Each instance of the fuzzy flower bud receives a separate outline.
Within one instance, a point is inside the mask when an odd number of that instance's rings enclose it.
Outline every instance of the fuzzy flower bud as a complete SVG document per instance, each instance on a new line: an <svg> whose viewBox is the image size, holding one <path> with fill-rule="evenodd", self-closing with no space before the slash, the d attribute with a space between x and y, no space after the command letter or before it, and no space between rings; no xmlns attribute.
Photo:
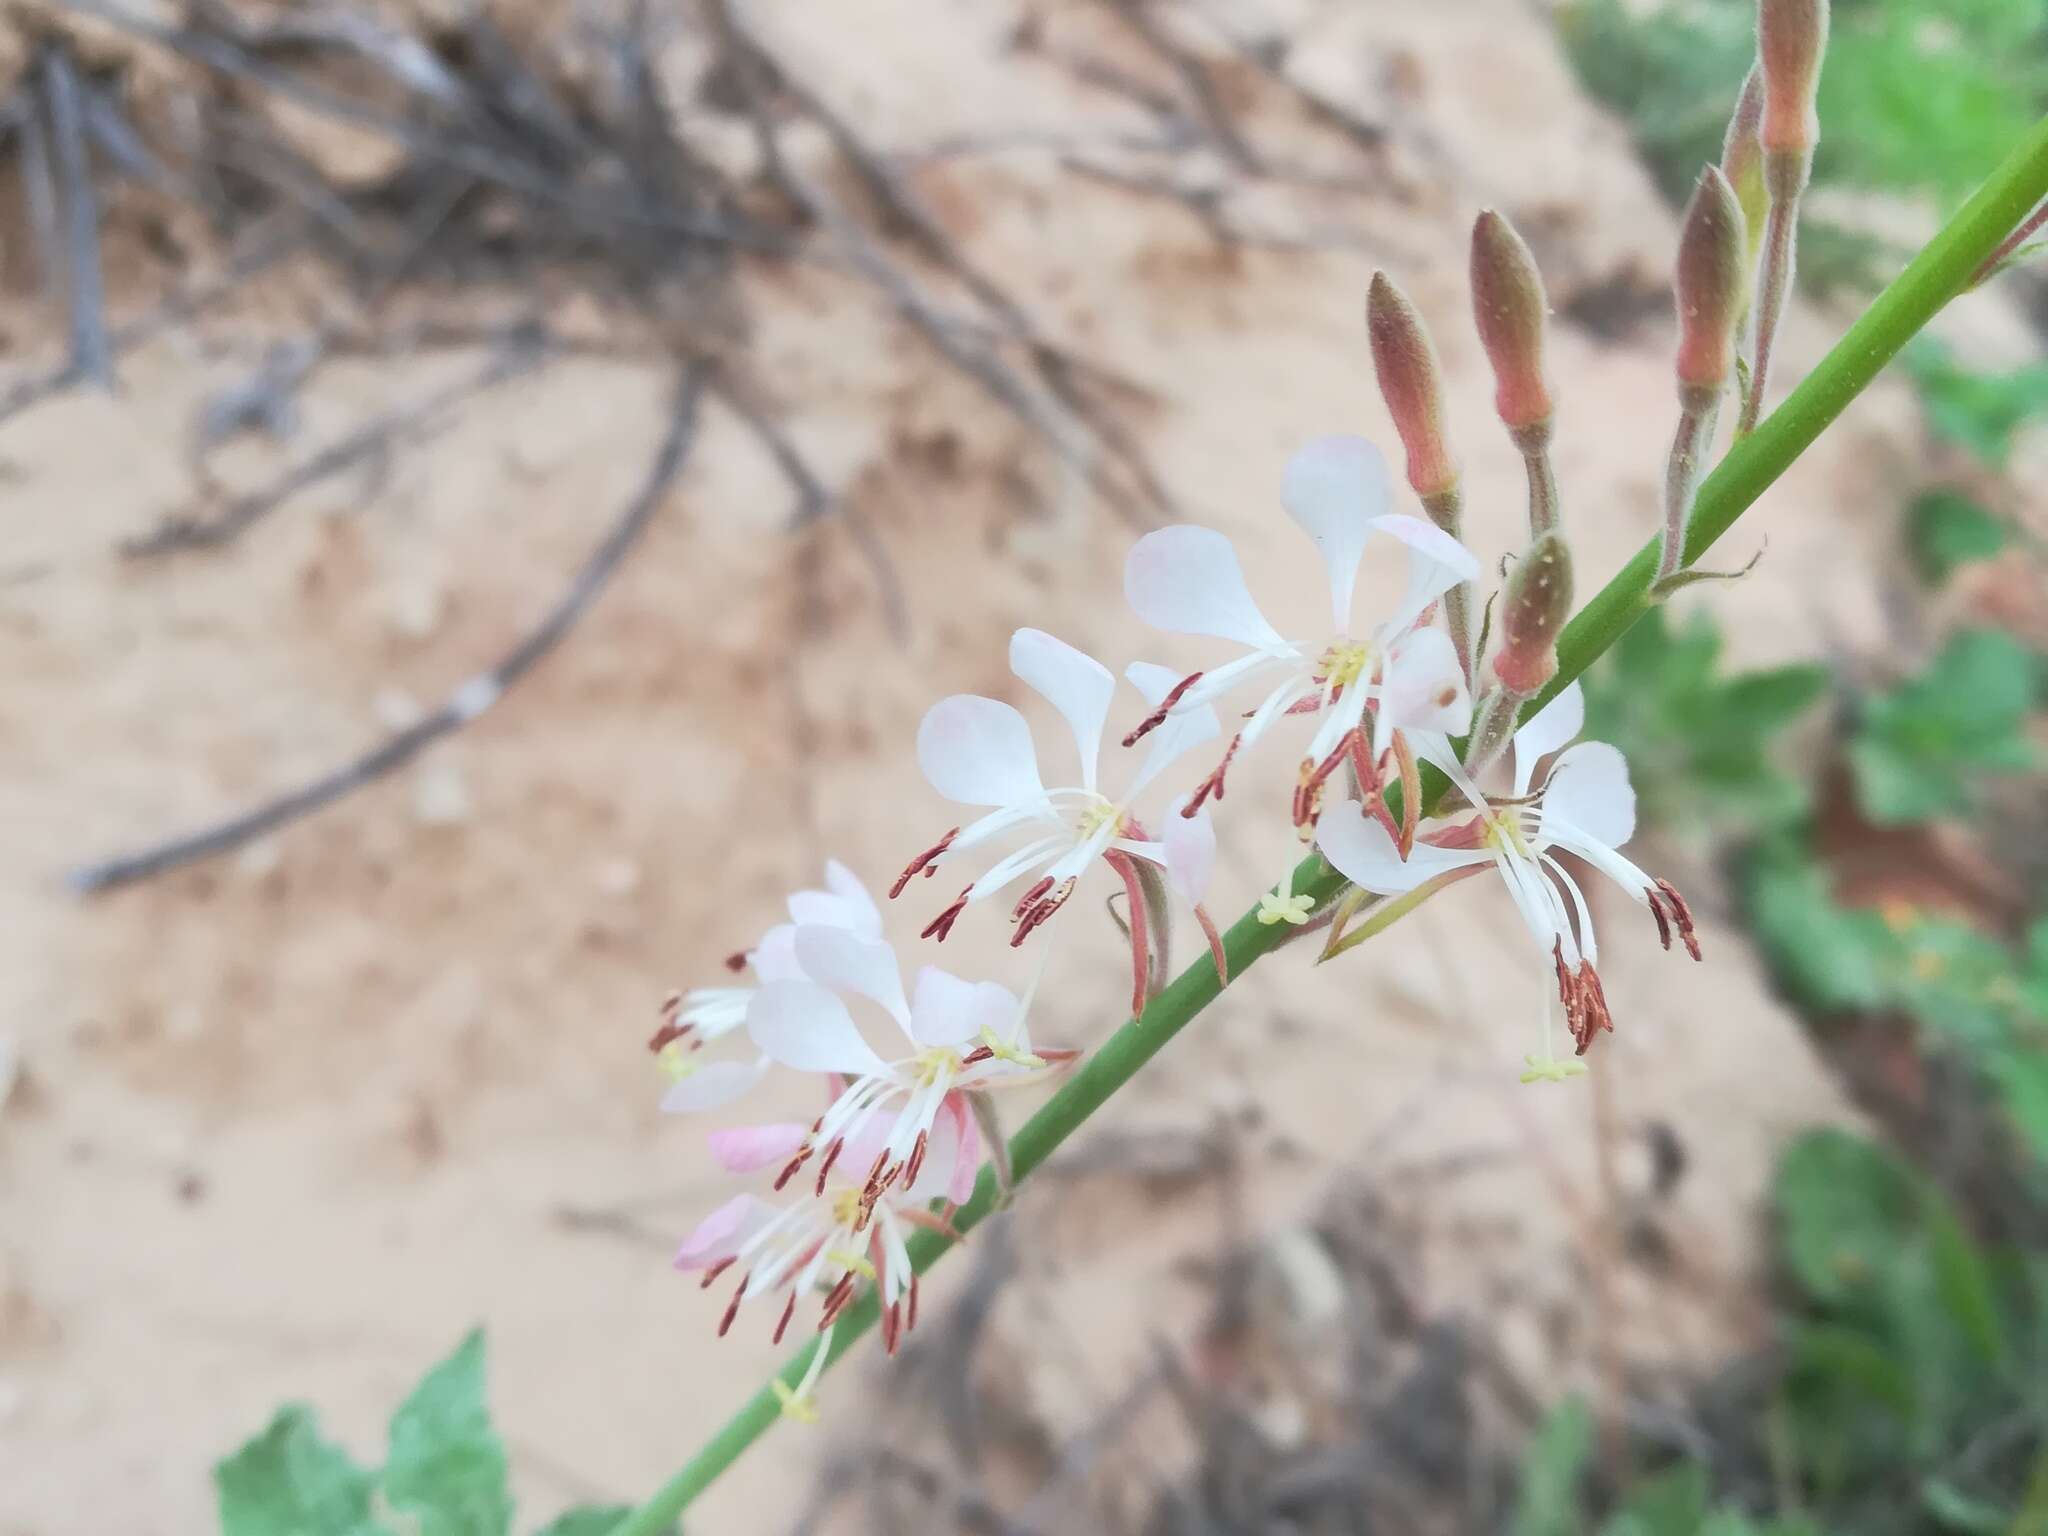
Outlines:
<svg viewBox="0 0 2048 1536"><path fill-rule="evenodd" d="M1496 678L1506 688L1523 697L1536 693L1557 670L1556 640L1570 614L1573 595L1573 575L1569 548L1561 534L1548 532L1530 545L1509 576L1501 611L1502 645L1493 662Z"/></svg>
<svg viewBox="0 0 2048 1536"><path fill-rule="evenodd" d="M1720 167L1740 206L1746 230L1747 266L1753 270L1763 234L1768 201L1763 168L1763 150L1759 135L1764 105L1764 85L1760 67L1752 65L1725 135Z"/></svg>
<svg viewBox="0 0 2048 1536"><path fill-rule="evenodd" d="M1406 473L1412 489L1427 503L1456 489L1459 472L1446 440L1439 364L1433 345L1416 307L1383 272L1375 272L1370 285L1367 310L1370 345L1379 388L1406 451Z"/></svg>
<svg viewBox="0 0 2048 1536"><path fill-rule="evenodd" d="M1471 283L1478 331L1496 378L1496 410L1513 435L1535 434L1547 428L1554 408L1543 371L1543 343L1548 305L1539 272L1528 246L1503 216L1489 209L1474 224L1471 252Z"/></svg>
<svg viewBox="0 0 2048 1536"><path fill-rule="evenodd" d="M1676 264L1675 290L1680 337L1676 366L1682 403L1695 410L1711 403L1725 386L1733 366L1735 331L1746 299L1744 218L1732 189L1719 170L1709 165L1703 170L1684 214Z"/></svg>
<svg viewBox="0 0 2048 1536"><path fill-rule="evenodd" d="M1829 0L1760 0L1757 25L1759 62L1764 84L1764 99L1759 136L1766 157L1767 172L1776 182L1797 166L1800 187L1819 135L1816 98L1829 24ZM1774 186L1774 196L1784 196Z"/></svg>

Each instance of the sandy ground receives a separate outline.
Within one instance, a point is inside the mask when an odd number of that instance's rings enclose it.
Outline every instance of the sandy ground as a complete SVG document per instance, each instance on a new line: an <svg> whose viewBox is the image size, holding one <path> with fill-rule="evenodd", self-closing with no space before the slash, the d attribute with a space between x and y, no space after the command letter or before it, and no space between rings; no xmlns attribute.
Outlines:
<svg viewBox="0 0 2048 1536"><path fill-rule="evenodd" d="M330 480L224 550L137 565L113 550L198 493L185 445L196 406L255 357L272 316L230 314L130 355L116 396L72 391L0 427L8 538L0 570L7 706L0 713L0 1031L21 1067L0 1131L0 1534L198 1531L210 1522L207 1466L293 1396L368 1454L398 1393L474 1321L491 1329L497 1401L527 1522L585 1496L632 1497L661 1479L778 1358L756 1325L714 1342L716 1303L667 1270L664 1251L718 1192L691 1125L663 1118L643 1041L664 990L705 978L834 853L879 884L949 822L908 750L921 709L956 688L1013 696L1003 637L1031 622L1112 658L1202 659L1144 636L1118 596L1129 527L850 288L818 273L756 285L754 355L772 362L791 428L879 532L908 592L909 641L892 641L868 570L837 522L789 536L785 490L753 442L717 411L644 543L565 647L494 710L408 771L237 856L86 903L63 889L66 868L241 806L340 761L489 662L547 605L640 479L668 407L669 378L642 366L560 359L478 401L379 476ZM1113 1109L1117 1127L1199 1131L1226 1115L1244 1128L1246 1206L1259 1226L1284 1229L1333 1186L1366 1176L1407 1190L1409 1242L1435 1301L1495 1318L1509 1359L1543 1390L1586 1379L1600 1330L1644 1368L1704 1361L1756 1334L1754 1215L1773 1149L1792 1127L1847 1114L1730 922L1710 864L1686 847L1650 846L1702 909L1705 967L1658 953L1646 918L1605 902L1619 1032L1598 1051L1599 1086L1517 1087L1538 984L1504 902L1462 891L1335 969L1281 955L1191 1030ZM920 178L970 250L1076 343L1152 392L1146 439L1191 517L1231 532L1270 611L1323 599L1274 493L1289 448L1316 430L1387 432L1365 357L1361 296L1384 263L1438 324L1482 555L1510 546L1522 490L1462 308L1464 231L1477 206L1503 206L1537 242L1564 306L1607 285L1654 287L1673 229L1615 128L1576 99L1540 19L1503 0L1448 0L1363 20L1304 4L1298 62L1328 88L1381 106L1394 129L1385 194L1319 208L1355 248L1223 254L1178 206L1070 175L1031 149L936 162ZM1009 1350L1051 1416L1078 1423L1111 1394L1155 1336L1185 1339L1204 1303L1179 1263L1219 1240L1207 1200L1132 1202L1060 1180L1025 1195L1017 1224L1031 1296ZM997 129L1110 130L1129 110L1001 47L1010 9L869 0L855 8L764 7L761 21L880 141L909 146ZM1756 577L1715 597L1745 660L1800 656L1882 632L1876 580L1857 555L1889 534L1903 402L1880 392L1777 488L1727 556L1770 545ZM1648 534L1672 397L1657 313L1616 339L1563 323L1554 352L1564 405L1558 463L1587 591ZM769 1532L787 1524L819 1447L846 1432L874 1363L834 1381L823 1431L782 1430L704 1501L702 1529ZM461 356L323 369L291 443L238 446L217 465L253 483L376 409L472 364ZM1686 1148L1688 1172L1655 1211L1672 1257L1662 1270L1597 1254L1596 1104L1605 1104L1618 1179L1635 1191L1653 1125ZM1064 917L1037 1029L1085 1045L1115 1025L1124 975L1112 932L1080 904ZM1238 911L1292 854L1253 773L1227 802L1216 906ZM1233 75L1257 133L1340 166L1351 151ZM18 292L5 317L25 368L48 357L48 324ZM1786 362L1812 359L1828 325L1799 315ZM954 961L1009 959L963 931ZM1597 1262L1611 1310L1596 1319L1585 1276Z"/></svg>

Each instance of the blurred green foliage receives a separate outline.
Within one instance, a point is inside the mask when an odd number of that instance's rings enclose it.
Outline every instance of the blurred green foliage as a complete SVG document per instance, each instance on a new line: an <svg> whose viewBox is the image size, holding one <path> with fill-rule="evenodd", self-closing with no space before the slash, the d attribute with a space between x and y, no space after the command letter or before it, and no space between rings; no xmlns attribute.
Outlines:
<svg viewBox="0 0 2048 1536"><path fill-rule="evenodd" d="M2048 362L2033 363L2002 374L1982 374L1958 366L1940 343L1924 336L1907 348L1903 358L1916 385L1929 427L1936 436L1965 450L1988 468L2003 470L2017 429L2031 421L2048 417Z"/></svg>
<svg viewBox="0 0 2048 1536"><path fill-rule="evenodd" d="M2029 771L2040 765L2025 730L2037 691L2040 669L2036 657L2003 631L1973 628L1954 634L1924 673L1865 701L1847 750L1861 811L1877 825L1908 824L1970 809L1979 776Z"/></svg>
<svg viewBox="0 0 2048 1536"><path fill-rule="evenodd" d="M1752 1423L1753 1445L1725 1448L1722 1462L1768 1464L1778 1510L1757 1511L1717 1504L1711 1468L1682 1460L1611 1494L1588 1487L1593 1434L1587 1407L1575 1398L1555 1408L1524 1454L1513 1533L1526 1536L1889 1536L1893 1533L2030 1532L2048 1515L2048 1259L1995 1250L1972 1236L1957 1209L1923 1176L1873 1143L1833 1129L1798 1138L1781 1156L1774 1182L1775 1232L1787 1299L1776 1357ZM1587 1506L1605 1505L1604 1520L1593 1524Z"/></svg>
<svg viewBox="0 0 2048 1536"><path fill-rule="evenodd" d="M216 1466L214 1476L222 1536L507 1536L514 1520L504 1449L490 1419L485 1392L486 1346L481 1332L471 1332L449 1357L432 1368L391 1417L385 1463L378 1470L361 1467L343 1449L321 1438L313 1410L297 1403L280 1408L266 1429ZM603 1536L630 1511L621 1506L587 1506L567 1511L536 1536Z"/></svg>
<svg viewBox="0 0 2048 1536"><path fill-rule="evenodd" d="M1627 757L1643 817L1668 827L1699 830L1764 829L1800 818L1808 803L1807 785L1775 762L1770 746L1774 737L1808 711L1826 690L1827 673L1819 666L1793 665L1724 675L1721 670L1722 638L1711 617L1702 611L1681 625L1658 607L1632 627L1583 681L1589 736L1616 744Z"/></svg>
<svg viewBox="0 0 2048 1536"><path fill-rule="evenodd" d="M1962 566L1996 556L2009 545L2013 533L2006 520L1961 491L1941 487L1919 496L1908 509L1906 527L1907 546L1918 574L1930 586L1940 587Z"/></svg>

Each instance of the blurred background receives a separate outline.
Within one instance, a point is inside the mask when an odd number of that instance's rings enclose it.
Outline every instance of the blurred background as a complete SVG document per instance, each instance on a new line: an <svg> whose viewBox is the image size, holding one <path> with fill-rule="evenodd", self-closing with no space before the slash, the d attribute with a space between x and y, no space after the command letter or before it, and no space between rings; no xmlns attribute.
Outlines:
<svg viewBox="0 0 2048 1536"><path fill-rule="evenodd" d="M945 691L1015 696L1004 639L1031 623L1104 657L1190 664L1124 611L1120 562L1138 531L1183 518L1231 533L1269 614L1323 599L1275 493L1287 453L1318 431L1391 437L1363 345L1366 281L1387 268L1431 321L1447 370L1473 546L1489 565L1516 547L1524 492L1464 306L1470 219L1497 206L1529 237L1550 283L1565 518L1588 593L1652 533L1669 431L1673 202L1717 144L1751 49L1742 0L1342 4L1335 0L535 0L8 5L0 17L0 829L0 1534L209 1529L213 1466L295 1400L362 1461L421 1372L479 1323L521 1532L573 1505L636 1500L668 1474L780 1358L758 1318L715 1340L721 1303L667 1268L674 1243L725 1190L642 1046L671 987L708 983L836 855L878 888L953 821L914 769L915 721ZM1518 1086L1542 983L1506 902L1462 888L1328 969L1286 951L1232 990L945 1267L902 1359L865 1349L827 1382L820 1428L780 1427L692 1512L692 1530L1670 1533L2048 1531L2048 787L2042 765L2048 289L2037 268L1960 301L1736 529L1713 560L1756 569L1653 614L1587 682L1592 729L1630 754L1645 816L1633 854L1691 896L1709 963L1672 960L1624 903L1600 905L1615 1030L1572 1084ZM1838 0L1784 389L2048 104L2048 25L2036 0ZM1112 924L1076 903L1033 1018L1040 1039L1088 1047L1120 1023L1128 971ZM1294 857L1279 763L1232 781L1213 907L1236 913ZM1013 955L964 925L947 962L1019 983ZM890 931L906 947L930 912L907 898Z"/></svg>

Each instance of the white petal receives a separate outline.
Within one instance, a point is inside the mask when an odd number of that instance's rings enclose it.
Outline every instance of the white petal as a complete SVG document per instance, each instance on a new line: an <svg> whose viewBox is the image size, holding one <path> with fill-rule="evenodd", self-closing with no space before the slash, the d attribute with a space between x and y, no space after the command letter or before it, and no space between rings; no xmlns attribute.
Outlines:
<svg viewBox="0 0 2048 1536"><path fill-rule="evenodd" d="M1365 889L1383 895L1400 895L1452 870L1489 862L1491 857L1485 850L1445 849L1418 841L1407 860L1401 860L1398 847L1379 820L1368 818L1358 800L1346 800L1325 810L1318 823L1316 841L1324 857L1346 878Z"/></svg>
<svg viewBox="0 0 2048 1536"><path fill-rule="evenodd" d="M1170 632L1218 637L1256 648L1277 647L1285 643L1259 611L1248 590L1234 550L1225 535L1206 528L1181 523L1148 533L1135 544L1125 562L1125 593L1131 608L1145 623Z"/></svg>
<svg viewBox="0 0 2048 1536"><path fill-rule="evenodd" d="M1123 796L1126 801L1133 800L1178 758L1221 735L1221 725L1215 709L1205 706L1175 710L1151 735L1149 750L1136 776L1130 781ZM1124 674L1150 705L1156 708L1186 675L1157 664L1137 662L1128 665Z"/></svg>
<svg viewBox="0 0 2048 1536"><path fill-rule="evenodd" d="M1001 1038L1010 1026L1018 1007L1016 998L998 983L971 983L929 965L918 972L912 1006L912 1036L919 1044L927 1046L953 1046L979 1037L985 1027Z"/></svg>
<svg viewBox="0 0 2048 1536"><path fill-rule="evenodd" d="M752 1063L716 1061L696 1065L670 1086L661 1102L660 1109L668 1113L695 1113L725 1106L737 1100L761 1080L772 1064L762 1056Z"/></svg>
<svg viewBox="0 0 2048 1536"><path fill-rule="evenodd" d="M1647 905L1657 885L1644 871L1611 847L1571 824L1546 820L1545 832L1553 837L1553 846L1573 852L1604 873L1639 903Z"/></svg>
<svg viewBox="0 0 2048 1536"><path fill-rule="evenodd" d="M756 1046L776 1063L801 1071L834 1072L853 1078L886 1071L886 1067L861 1036L845 1006L834 994L812 981L790 980L763 986L749 1011L748 1030Z"/></svg>
<svg viewBox="0 0 2048 1536"><path fill-rule="evenodd" d="M1413 630L1396 642L1386 658L1375 724L1375 754L1385 751L1394 729L1461 736L1470 729L1472 704L1456 649L1446 632L1432 628Z"/></svg>
<svg viewBox="0 0 2048 1536"><path fill-rule="evenodd" d="M850 991L880 1004L904 1029L909 1027L910 1010L903 989L897 955L886 942L865 940L841 928L803 925L796 930L795 949L804 975L821 986L841 991Z"/></svg>
<svg viewBox="0 0 2048 1536"><path fill-rule="evenodd" d="M1513 738L1514 764L1514 794L1518 797L1526 794L1536 764L1543 757L1563 747L1578 736L1584 725L1584 699L1579 685L1575 680L1516 731Z"/></svg>
<svg viewBox="0 0 2048 1536"><path fill-rule="evenodd" d="M1427 607L1457 583L1474 579L1480 570L1477 559L1464 545L1429 521L1402 513L1376 519L1372 529L1395 538L1409 548L1409 567L1407 583L1401 603L1379 634L1390 639L1412 626Z"/></svg>
<svg viewBox="0 0 2048 1536"><path fill-rule="evenodd" d="M781 1213L773 1206L750 1195L739 1195L710 1213L684 1241L674 1259L674 1267L684 1271L708 1267L735 1254L750 1237L777 1219Z"/></svg>
<svg viewBox="0 0 2048 1536"><path fill-rule="evenodd" d="M1388 474L1384 456L1370 441L1358 436L1327 436L1313 440L1290 459L1283 476L1283 503L1289 516L1311 536L1326 566L1331 588L1334 626L1341 632L1348 628L1358 566L1374 520L1382 517L1388 498Z"/></svg>
<svg viewBox="0 0 2048 1536"><path fill-rule="evenodd" d="M963 804L1002 807L1015 806L1044 798L1029 726L1022 715L1009 704L979 696L957 695L942 699L929 710L920 724L917 741L918 762L928 781L943 796Z"/></svg>
<svg viewBox="0 0 2048 1536"><path fill-rule="evenodd" d="M848 867L834 859L827 862L825 877L828 890L845 904L854 917L844 925L865 937L879 938L882 930L882 918L877 904L867 887Z"/></svg>
<svg viewBox="0 0 2048 1536"><path fill-rule="evenodd" d="M1636 800L1624 754L1606 742L1588 741L1572 746L1558 756L1546 780L1541 813L1543 830L1547 834L1554 821L1571 826L1612 849L1627 842L1635 830Z"/></svg>
<svg viewBox="0 0 2048 1536"><path fill-rule="evenodd" d="M1213 822L1206 807L1191 818L1181 814L1188 798L1184 796L1173 802L1157 836L1163 851L1163 864L1173 889L1191 906L1203 901L1212 878L1217 854L1217 841Z"/></svg>
<svg viewBox="0 0 2048 1536"><path fill-rule="evenodd" d="M799 978L803 974L794 947L795 923L779 925L767 931L748 957L749 963L762 983Z"/></svg>
<svg viewBox="0 0 2048 1536"><path fill-rule="evenodd" d="M1010 662L1013 673L1052 704L1065 717L1077 744L1083 787L1094 789L1102 734L1115 688L1115 677L1094 658L1043 631L1024 627L1013 634L1010 646Z"/></svg>

